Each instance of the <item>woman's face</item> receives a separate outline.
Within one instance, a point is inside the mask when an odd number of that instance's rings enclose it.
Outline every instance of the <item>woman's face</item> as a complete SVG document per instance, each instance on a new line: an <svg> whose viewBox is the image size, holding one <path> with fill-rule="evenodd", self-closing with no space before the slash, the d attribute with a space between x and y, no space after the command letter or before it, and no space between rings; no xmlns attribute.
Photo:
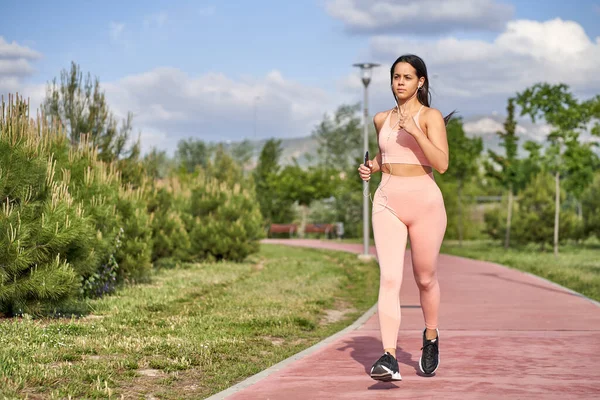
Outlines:
<svg viewBox="0 0 600 400"><path fill-rule="evenodd" d="M392 78L392 89L398 100L405 100L412 97L418 89L418 85L424 83L425 79L424 77L418 78L415 68L407 62L398 62L394 68L394 72Z"/></svg>

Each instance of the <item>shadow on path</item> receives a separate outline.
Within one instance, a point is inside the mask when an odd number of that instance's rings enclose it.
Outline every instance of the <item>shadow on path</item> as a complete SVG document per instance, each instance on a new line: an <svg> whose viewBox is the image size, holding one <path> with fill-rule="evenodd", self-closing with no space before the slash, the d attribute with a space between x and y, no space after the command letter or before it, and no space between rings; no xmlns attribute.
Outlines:
<svg viewBox="0 0 600 400"><path fill-rule="evenodd" d="M382 346L381 341L370 336L354 336L344 339L340 346L335 347L337 351L346 351L350 348L350 357L363 366L365 374L368 375L373 364L382 354L382 350L380 350ZM422 374L419 368L418 362L420 357L420 353L414 354L405 351L402 347L398 346L396 350L396 355L399 365L400 371L403 376L411 373L407 367L411 368L415 375L428 378L432 376ZM369 387L369 390L384 390L398 388L395 384L401 382L377 382L375 380L373 385Z"/></svg>

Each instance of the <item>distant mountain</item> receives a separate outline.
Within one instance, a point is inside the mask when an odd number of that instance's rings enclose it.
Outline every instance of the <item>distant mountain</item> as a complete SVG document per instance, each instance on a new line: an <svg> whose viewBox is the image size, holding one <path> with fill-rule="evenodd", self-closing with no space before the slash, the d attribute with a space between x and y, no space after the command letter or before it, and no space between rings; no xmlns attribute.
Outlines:
<svg viewBox="0 0 600 400"><path fill-rule="evenodd" d="M479 115L463 119L463 126L466 134L470 137L481 137L483 141L484 151L486 154L488 149L498 152L503 153L504 149L500 146L500 139L496 132L504 129L503 124L506 117L501 115ZM296 158L299 164L304 167L310 164L309 159L305 156L307 153L317 159L318 143L316 139L310 136L285 139L281 138L282 146L283 150L282 154L281 165L293 164L293 158ZM525 156L526 152L523 149L523 144L530 140L545 145L547 135L551 132L551 127L546 124L534 124L529 120L518 120L517 131L519 150L519 156ZM254 150L251 169L253 168L264 145L267 140L260 140L258 141L253 141ZM589 136L583 135L581 140L590 140Z"/></svg>
<svg viewBox="0 0 600 400"><path fill-rule="evenodd" d="M496 132L504 130L504 124L506 117L501 115L493 115L473 116L463 120L463 127L468 137L481 137L484 145L484 151L491 150L502 153L504 152L504 148L500 146L500 138ZM551 129L547 124L534 124L528 120L517 120L516 134L518 138L519 156L525 156L526 152L523 148L523 144L530 140L541 144L545 144L547 135L550 133Z"/></svg>
<svg viewBox="0 0 600 400"><path fill-rule="evenodd" d="M317 140L309 136L304 137L288 138L279 138L281 141L282 153L280 163L285 166L293 164L295 158L300 166L304 167L310 164L309 158L317 159L318 144ZM253 169L255 166L261 151L268 139L261 139L263 140L250 141L250 143L253 147L253 153L251 163L247 165L247 169ZM228 142L224 147L226 149L239 142Z"/></svg>

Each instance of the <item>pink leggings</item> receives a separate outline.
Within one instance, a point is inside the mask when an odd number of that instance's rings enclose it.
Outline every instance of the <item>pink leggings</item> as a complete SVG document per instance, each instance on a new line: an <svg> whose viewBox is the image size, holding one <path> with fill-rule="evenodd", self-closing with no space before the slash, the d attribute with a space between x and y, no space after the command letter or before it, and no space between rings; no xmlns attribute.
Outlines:
<svg viewBox="0 0 600 400"><path fill-rule="evenodd" d="M440 290L437 277L436 267L439 250L446 230L447 218L442 194L435 181L432 173L424 175L408 177L398 176L383 173L381 183L375 193L373 201L372 219L375 243L380 269L380 285L378 301L379 320L383 349L396 348L397 339L401 318L400 297L407 237L410 237L412 263L416 282L420 292L420 300L426 327L435 330L438 326L438 310L440 302Z"/></svg>

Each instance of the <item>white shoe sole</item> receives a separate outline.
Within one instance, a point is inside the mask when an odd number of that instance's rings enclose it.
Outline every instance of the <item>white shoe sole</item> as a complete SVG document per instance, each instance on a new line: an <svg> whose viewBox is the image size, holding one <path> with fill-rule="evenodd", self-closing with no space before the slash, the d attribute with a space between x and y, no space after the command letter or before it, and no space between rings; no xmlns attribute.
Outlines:
<svg viewBox="0 0 600 400"><path fill-rule="evenodd" d="M385 382L394 381L401 381L402 379L401 374L398 372L393 372L389 369L387 367L381 366L380 368L384 370L383 372L379 371L376 373L374 373L374 368L371 369L370 375L372 379Z"/></svg>

